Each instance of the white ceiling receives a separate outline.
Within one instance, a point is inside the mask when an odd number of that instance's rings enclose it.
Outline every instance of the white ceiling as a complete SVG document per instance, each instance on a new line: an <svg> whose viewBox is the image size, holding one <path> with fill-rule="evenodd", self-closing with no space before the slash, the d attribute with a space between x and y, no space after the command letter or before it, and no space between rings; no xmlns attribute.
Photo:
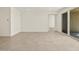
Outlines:
<svg viewBox="0 0 79 59"><path fill-rule="evenodd" d="M64 7L17 7L17 9L19 9L21 11L40 11L38 10L43 11L54 11L54 12L58 11Z"/></svg>

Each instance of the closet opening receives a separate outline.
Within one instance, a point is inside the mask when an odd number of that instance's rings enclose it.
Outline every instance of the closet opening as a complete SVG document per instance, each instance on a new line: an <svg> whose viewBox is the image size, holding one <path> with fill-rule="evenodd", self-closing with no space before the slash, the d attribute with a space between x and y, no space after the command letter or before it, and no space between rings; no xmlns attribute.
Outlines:
<svg viewBox="0 0 79 59"><path fill-rule="evenodd" d="M67 31L68 27L68 22L67 18L68 20L67 16L67 12L66 12L62 14L62 32L67 34L68 30Z"/></svg>

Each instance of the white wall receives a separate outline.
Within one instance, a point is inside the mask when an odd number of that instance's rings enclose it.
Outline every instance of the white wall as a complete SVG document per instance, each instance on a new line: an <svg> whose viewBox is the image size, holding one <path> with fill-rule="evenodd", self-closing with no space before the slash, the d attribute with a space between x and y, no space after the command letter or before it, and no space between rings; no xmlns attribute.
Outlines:
<svg viewBox="0 0 79 59"><path fill-rule="evenodd" d="M38 10L39 11L26 11L22 13L22 32L47 32L49 28L48 19L48 12L44 11L46 12L42 11Z"/></svg>
<svg viewBox="0 0 79 59"><path fill-rule="evenodd" d="M11 35L15 35L15 34L20 32L21 30L21 15L20 11L15 8L11 8Z"/></svg>
<svg viewBox="0 0 79 59"><path fill-rule="evenodd" d="M0 7L0 36L9 36L10 34L10 8L8 7Z"/></svg>
<svg viewBox="0 0 79 59"><path fill-rule="evenodd" d="M49 14L48 16L49 20L48 18L49 22L49 27L51 28L55 28L55 15L53 14Z"/></svg>
<svg viewBox="0 0 79 59"><path fill-rule="evenodd" d="M1 22L0 22L1 26L0 24L0 35L10 35L10 32L12 36L13 35L21 31L22 29L22 32L47 32L49 29L49 23L47 22L49 22L48 18L48 14L50 14L46 11L41 11L39 10L35 11L37 10L33 11L35 10L31 11L26 11L22 12L22 14L20 14L20 12L15 8L10 8L12 9L8 8L4 8L0 7L0 21L3 21ZM62 19L61 14L71 9L74 9L72 8L64 8L66 9L61 9L63 10L59 11L58 15L56 12L56 19L55 24L56 22L55 26L56 30L60 32L61 32L62 28ZM6 20L5 22L4 24L4 20ZM51 11L50 13L52 14ZM11 19L11 24L10 22ZM22 19L21 17L22 15ZM7 20L8 18L8 22Z"/></svg>

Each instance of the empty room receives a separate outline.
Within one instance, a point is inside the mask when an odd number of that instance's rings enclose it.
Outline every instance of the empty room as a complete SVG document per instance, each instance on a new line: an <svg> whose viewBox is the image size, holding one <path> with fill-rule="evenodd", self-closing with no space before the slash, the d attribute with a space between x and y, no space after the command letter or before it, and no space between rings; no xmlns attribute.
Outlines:
<svg viewBox="0 0 79 59"><path fill-rule="evenodd" d="M79 19L78 18L78 17L75 18L76 14L73 13L79 13L79 9L78 8L70 7L0 7L0 51L78 51L79 49L79 38L76 38L74 33L77 33L77 29L79 32L78 28L79 29L78 23L79 21L74 21ZM79 36L78 33L77 35ZM79 16L78 14L77 17L78 16ZM76 11L78 12L75 12ZM74 22L76 23L73 23ZM75 24L77 25L74 25Z"/></svg>
<svg viewBox="0 0 79 59"><path fill-rule="evenodd" d="M79 38L79 22L78 24L79 20L79 8L76 8L70 11L71 12L70 15L70 34L75 37L78 38Z"/></svg>

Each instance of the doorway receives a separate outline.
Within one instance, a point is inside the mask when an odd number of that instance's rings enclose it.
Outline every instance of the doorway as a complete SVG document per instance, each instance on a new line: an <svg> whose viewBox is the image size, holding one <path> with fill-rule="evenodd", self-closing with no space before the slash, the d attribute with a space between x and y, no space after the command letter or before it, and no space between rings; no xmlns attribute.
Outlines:
<svg viewBox="0 0 79 59"><path fill-rule="evenodd" d="M48 15L49 21L49 28L53 30L55 30L55 15L54 14L50 14Z"/></svg>
<svg viewBox="0 0 79 59"><path fill-rule="evenodd" d="M70 35L75 37L78 38L79 38L79 8L76 8L70 11L71 12L70 15L71 19L70 17Z"/></svg>
<svg viewBox="0 0 79 59"><path fill-rule="evenodd" d="M68 27L68 22L67 18L68 20L67 13L68 12L62 14L62 32L67 34L68 30L67 31Z"/></svg>

